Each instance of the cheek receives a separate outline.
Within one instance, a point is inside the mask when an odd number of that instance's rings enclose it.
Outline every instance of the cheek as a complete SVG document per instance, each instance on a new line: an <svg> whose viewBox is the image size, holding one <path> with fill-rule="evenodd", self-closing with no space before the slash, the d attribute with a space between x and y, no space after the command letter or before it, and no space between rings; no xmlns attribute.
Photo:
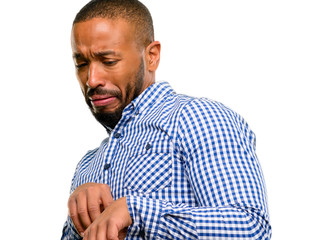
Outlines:
<svg viewBox="0 0 332 240"><path fill-rule="evenodd" d="M122 94L125 94L127 89L128 85L131 86L134 84L136 72L130 67L125 68L121 67L115 71L112 71L107 74L109 74L107 78L108 78L109 82L110 83L116 86L121 90Z"/></svg>
<svg viewBox="0 0 332 240"><path fill-rule="evenodd" d="M132 97L135 86L136 78L136 72L131 72L126 75L122 85L121 88L123 89L121 89L123 93L126 98L130 98Z"/></svg>
<svg viewBox="0 0 332 240"><path fill-rule="evenodd" d="M86 81L85 81L83 77L82 79L82 74L79 74L77 71L76 73L76 77L80 86L81 90L83 93L84 95L85 93L87 88Z"/></svg>

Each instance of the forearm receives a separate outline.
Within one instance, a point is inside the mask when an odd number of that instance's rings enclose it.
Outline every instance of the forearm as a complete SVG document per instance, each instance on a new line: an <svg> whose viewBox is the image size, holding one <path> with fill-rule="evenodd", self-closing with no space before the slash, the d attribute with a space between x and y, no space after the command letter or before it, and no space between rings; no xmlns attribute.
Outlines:
<svg viewBox="0 0 332 240"><path fill-rule="evenodd" d="M183 204L173 204L169 202L146 198L129 196L127 199L128 208L133 219L133 224L129 230L128 235L129 238L144 232L147 239L240 239L270 239L270 226L267 219L267 215L258 209L253 209L242 206L191 207Z"/></svg>

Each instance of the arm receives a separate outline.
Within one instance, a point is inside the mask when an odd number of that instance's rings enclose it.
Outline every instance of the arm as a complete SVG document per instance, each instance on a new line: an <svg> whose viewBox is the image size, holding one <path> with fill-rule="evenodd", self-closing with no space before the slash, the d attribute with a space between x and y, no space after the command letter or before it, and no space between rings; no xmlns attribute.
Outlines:
<svg viewBox="0 0 332 240"><path fill-rule="evenodd" d="M62 240L72 240L81 239L81 237L85 231L91 224L95 220L96 220L107 207L110 206L113 201L109 186L105 184L93 183L86 183L76 188L71 195L68 201L69 216L68 217L63 230Z"/></svg>
<svg viewBox="0 0 332 240"><path fill-rule="evenodd" d="M180 150L186 165L186 173L197 199L198 206L190 207L184 204L175 204L170 202L138 196L127 196L112 203L86 230L84 238L91 240L98 239L99 234L112 237L107 239L117 239L119 231L130 225L128 232L128 237L140 239L143 233L145 239L265 239L269 239L271 235L265 195L265 189L261 170L256 156L254 147L255 137L243 120L236 114L219 104L209 102L205 105L201 102L193 102L183 110L179 123L177 145Z"/></svg>
<svg viewBox="0 0 332 240"><path fill-rule="evenodd" d="M191 102L182 112L179 122L177 144L185 161L187 171L187 175L199 205L193 208L182 204L175 204L168 202L136 196L127 196L127 203L133 222L128 232L132 235L138 235L143 231L147 239L209 239L213 238L220 239L270 239L271 236L263 176L255 151L255 136L248 126L240 116L218 103L201 100Z"/></svg>
<svg viewBox="0 0 332 240"><path fill-rule="evenodd" d="M100 147L87 152L77 165L71 184L70 195L68 202L68 216L63 228L61 240L77 240L82 239L81 235L92 220L96 218L113 200L110 190L109 186L103 184L99 184L91 183L96 181L93 176L85 175L80 174L80 169L86 169L91 163L95 159L96 155L101 154L97 152L106 143L108 139L106 137L102 142ZM75 227L75 222L79 218L77 214L78 213L77 204L75 204L79 202L79 199L83 199L83 201L87 202L86 197L91 194L97 195L100 197L92 197L93 201L89 200L89 208L91 209L89 212L87 205L85 208L81 208L80 211L85 223L78 223ZM87 219L86 214L90 214L88 213L91 212L91 216L90 220L86 221ZM74 215L75 221L69 216ZM96 205L100 206L102 208L95 208ZM92 184L95 184L96 189L93 188ZM105 205L100 205L101 202ZM79 205L83 205L80 202ZM74 212L76 207L76 213ZM98 203L94 202L98 201Z"/></svg>

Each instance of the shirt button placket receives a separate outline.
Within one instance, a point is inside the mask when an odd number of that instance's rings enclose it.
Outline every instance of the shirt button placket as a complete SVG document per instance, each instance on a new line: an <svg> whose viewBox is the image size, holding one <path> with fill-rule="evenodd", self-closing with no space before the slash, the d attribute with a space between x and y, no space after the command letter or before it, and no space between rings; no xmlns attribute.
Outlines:
<svg viewBox="0 0 332 240"><path fill-rule="evenodd" d="M113 136L115 139L119 139L121 136L121 134L117 132L116 131L113 135ZM110 163L106 163L104 166L104 170L108 170L111 166L111 164Z"/></svg>
<svg viewBox="0 0 332 240"><path fill-rule="evenodd" d="M115 132L114 131L113 136L115 139L119 139L121 136L121 134L117 132ZM111 165L110 163L105 163L104 166L104 170L106 171L110 169Z"/></svg>

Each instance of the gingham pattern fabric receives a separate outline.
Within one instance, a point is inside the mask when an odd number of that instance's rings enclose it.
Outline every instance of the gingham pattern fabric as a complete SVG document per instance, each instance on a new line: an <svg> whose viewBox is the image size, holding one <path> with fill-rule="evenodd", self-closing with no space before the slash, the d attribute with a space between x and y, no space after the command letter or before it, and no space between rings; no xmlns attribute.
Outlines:
<svg viewBox="0 0 332 240"><path fill-rule="evenodd" d="M109 184L114 200L127 195L127 204L134 223L128 229L127 239L270 239L271 235L263 174L255 152L255 136L243 118L220 103L206 99L200 99L176 94L167 82L153 84L124 109L122 117L114 130L109 131L109 137L102 142L99 148L88 152L78 164L72 183L71 192L80 185L89 182ZM62 239L80 239L69 217L64 227Z"/></svg>

